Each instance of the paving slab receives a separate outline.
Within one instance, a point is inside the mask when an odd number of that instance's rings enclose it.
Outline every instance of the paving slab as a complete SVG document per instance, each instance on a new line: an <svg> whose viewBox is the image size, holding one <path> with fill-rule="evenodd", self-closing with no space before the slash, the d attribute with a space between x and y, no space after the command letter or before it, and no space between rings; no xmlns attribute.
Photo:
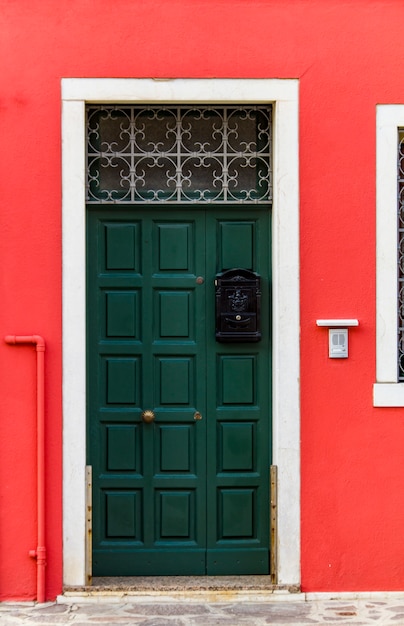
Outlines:
<svg viewBox="0 0 404 626"><path fill-rule="evenodd" d="M107 597L102 600L81 602L67 601L42 604L29 603L0 603L0 626L54 626L61 625L84 626L265 626L269 624L273 626L307 626L318 624L325 626L351 625L404 626L404 596L390 597L381 595L374 597L328 599L313 599L301 593L299 599L294 601L253 602L249 601L215 602L193 600L183 601L151 600L145 601L136 597L111 603Z"/></svg>

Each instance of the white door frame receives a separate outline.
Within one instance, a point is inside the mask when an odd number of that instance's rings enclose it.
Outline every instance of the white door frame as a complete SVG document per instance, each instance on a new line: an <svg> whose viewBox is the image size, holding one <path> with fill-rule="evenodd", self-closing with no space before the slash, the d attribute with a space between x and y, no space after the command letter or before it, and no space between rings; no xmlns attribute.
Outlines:
<svg viewBox="0 0 404 626"><path fill-rule="evenodd" d="M299 268L298 80L259 79L62 79L62 173L63 195L62 213L63 269L63 580L65 585L84 585L86 581L86 348L86 323L85 194L85 103L150 103L225 104L274 103L274 195L272 221L272 242L273 304L272 317L273 339L273 405L272 410L273 438L272 463L278 466L278 584L300 585L300 384Z"/></svg>

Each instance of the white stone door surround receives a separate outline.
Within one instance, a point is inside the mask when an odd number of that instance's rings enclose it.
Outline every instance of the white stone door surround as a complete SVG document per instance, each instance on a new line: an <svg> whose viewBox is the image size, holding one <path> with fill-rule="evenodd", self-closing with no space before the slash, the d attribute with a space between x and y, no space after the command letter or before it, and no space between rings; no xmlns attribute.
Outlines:
<svg viewBox="0 0 404 626"><path fill-rule="evenodd" d="M272 413L273 429L272 463L278 466L278 584L300 584L300 414L299 265L298 79L134 79L62 78L62 172L63 194L62 214L63 242L63 576L65 585L84 585L86 581L86 380L85 209L85 103L102 103L227 104L272 103L274 107L274 170L273 174L274 194L272 221L272 257L273 399Z"/></svg>

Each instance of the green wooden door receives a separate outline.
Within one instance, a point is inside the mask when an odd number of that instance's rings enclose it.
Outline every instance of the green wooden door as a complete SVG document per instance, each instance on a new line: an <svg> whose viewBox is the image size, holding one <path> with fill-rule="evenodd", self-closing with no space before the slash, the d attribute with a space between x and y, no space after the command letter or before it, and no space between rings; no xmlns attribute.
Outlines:
<svg viewBox="0 0 404 626"><path fill-rule="evenodd" d="M269 270L269 216L266 210L136 210L88 209L88 316L88 463L93 467L93 576L158 575L249 574L268 573L269 558L270 377ZM215 273L239 266L259 273L262 277L262 342L218 344L215 340ZM141 414L146 410L154 412L154 420L146 423Z"/></svg>

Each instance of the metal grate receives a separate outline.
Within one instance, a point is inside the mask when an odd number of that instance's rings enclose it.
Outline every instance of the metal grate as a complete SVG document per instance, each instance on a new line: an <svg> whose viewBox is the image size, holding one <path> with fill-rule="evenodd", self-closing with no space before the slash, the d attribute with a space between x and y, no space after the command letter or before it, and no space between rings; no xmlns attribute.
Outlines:
<svg viewBox="0 0 404 626"><path fill-rule="evenodd" d="M404 129L399 129L398 134L398 162L397 166L398 174L398 255L397 259L398 263L398 301L397 305L398 317L398 380L404 383Z"/></svg>
<svg viewBox="0 0 404 626"><path fill-rule="evenodd" d="M226 107L206 106L180 106L176 107L133 105L127 106L89 105L87 109L87 203L148 203L162 202L174 204L194 202L232 204L239 203L268 204L272 198L272 140L271 106Z"/></svg>

